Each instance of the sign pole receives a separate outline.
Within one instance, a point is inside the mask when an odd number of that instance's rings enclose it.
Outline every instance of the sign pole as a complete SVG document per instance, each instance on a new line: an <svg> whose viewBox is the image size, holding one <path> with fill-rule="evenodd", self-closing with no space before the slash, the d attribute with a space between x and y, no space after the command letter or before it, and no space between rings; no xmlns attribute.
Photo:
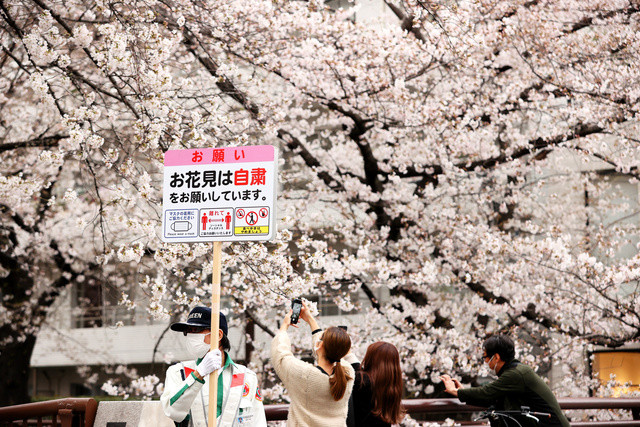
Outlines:
<svg viewBox="0 0 640 427"><path fill-rule="evenodd" d="M213 244L212 279L211 308L211 350L219 349L219 331L220 295L221 273L221 250L222 242L216 240ZM217 399L218 371L216 370L209 375L209 399L208 422L208 427L215 427L217 423Z"/></svg>

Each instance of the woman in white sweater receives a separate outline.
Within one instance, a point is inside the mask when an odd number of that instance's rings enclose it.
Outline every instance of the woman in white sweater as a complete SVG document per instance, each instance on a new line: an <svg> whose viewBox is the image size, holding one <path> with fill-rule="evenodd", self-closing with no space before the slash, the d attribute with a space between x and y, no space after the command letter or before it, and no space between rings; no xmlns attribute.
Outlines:
<svg viewBox="0 0 640 427"><path fill-rule="evenodd" d="M288 391L291 402L286 426L297 426L342 427L346 426L349 398L353 387L354 371L351 365L341 360L350 350L351 340L346 331L340 328L332 327L323 332L304 305L299 316L311 327L313 348L317 358L318 367L298 359L291 353L291 345L287 330L290 325L291 312L284 318L280 329L272 341L271 350L271 362L276 372Z"/></svg>

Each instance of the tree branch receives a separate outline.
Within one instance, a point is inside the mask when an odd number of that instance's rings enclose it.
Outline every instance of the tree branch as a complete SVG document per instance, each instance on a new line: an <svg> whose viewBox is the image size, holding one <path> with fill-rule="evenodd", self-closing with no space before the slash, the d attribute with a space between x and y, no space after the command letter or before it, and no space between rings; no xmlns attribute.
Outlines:
<svg viewBox="0 0 640 427"><path fill-rule="evenodd" d="M68 135L51 135L53 136L41 137L35 138L30 140L22 141L11 142L0 144L0 153L8 151L17 149L30 148L50 148L59 146L59 141L69 137Z"/></svg>
<svg viewBox="0 0 640 427"><path fill-rule="evenodd" d="M266 333L272 337L276 334L265 324L258 319L257 316L245 307L241 299L236 296L233 296L233 299L244 308L243 313L250 319L259 327Z"/></svg>
<svg viewBox="0 0 640 427"><path fill-rule="evenodd" d="M105 72L101 69L88 48L84 48L82 49L97 69L101 71L109 81L120 97L120 99L136 118L140 120L140 116L136 109L126 97L115 80L114 76ZM66 31L69 36L73 36L73 29L66 23L64 19L49 7L41 0L31 0L43 10L48 11L58 24Z"/></svg>
<svg viewBox="0 0 640 427"><path fill-rule="evenodd" d="M217 78L216 85L223 93L238 102L251 116L255 120L262 123L258 106L254 103L243 93L236 88L233 82L229 80L226 76L218 75L218 66L210 57L201 55L196 50L196 45L201 45L186 28L184 32L186 42L185 45L187 49L205 68L211 75Z"/></svg>

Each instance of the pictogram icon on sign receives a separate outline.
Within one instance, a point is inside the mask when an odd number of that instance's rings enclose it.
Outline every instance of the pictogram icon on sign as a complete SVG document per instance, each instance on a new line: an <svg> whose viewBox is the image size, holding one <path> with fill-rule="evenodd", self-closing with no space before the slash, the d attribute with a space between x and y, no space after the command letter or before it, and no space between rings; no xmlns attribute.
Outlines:
<svg viewBox="0 0 640 427"><path fill-rule="evenodd" d="M243 212L244 216L240 219L238 209L236 209L236 219L234 223L234 235L262 235L269 234L269 230L271 217L271 211L269 207L265 206L257 206L255 207L246 208Z"/></svg>
<svg viewBox="0 0 640 427"><path fill-rule="evenodd" d="M191 222L187 221L177 221L170 224L170 226L171 230L175 232L186 232L191 230L192 226Z"/></svg>
<svg viewBox="0 0 640 427"><path fill-rule="evenodd" d="M240 219L244 218L245 214L245 213L244 209L237 209L236 212L236 216L239 220Z"/></svg>
<svg viewBox="0 0 640 427"><path fill-rule="evenodd" d="M202 224L202 229L205 230L206 230L206 226L208 222L208 217L205 212L202 216L201 220Z"/></svg>
<svg viewBox="0 0 640 427"><path fill-rule="evenodd" d="M165 213L165 217L163 222L164 226L164 238L195 238L198 234L198 211L191 209L178 209L176 210L167 210Z"/></svg>
<svg viewBox="0 0 640 427"><path fill-rule="evenodd" d="M258 220L258 216L255 211L250 211L247 215L246 221L248 225L252 226L256 224Z"/></svg>
<svg viewBox="0 0 640 427"><path fill-rule="evenodd" d="M210 237L233 236L233 216L234 212L233 208L213 208L201 209L200 212L200 226L199 233L200 237Z"/></svg>
<svg viewBox="0 0 640 427"><path fill-rule="evenodd" d="M228 211L224 219L226 227L226 230L228 230L230 229L231 219L231 215Z"/></svg>

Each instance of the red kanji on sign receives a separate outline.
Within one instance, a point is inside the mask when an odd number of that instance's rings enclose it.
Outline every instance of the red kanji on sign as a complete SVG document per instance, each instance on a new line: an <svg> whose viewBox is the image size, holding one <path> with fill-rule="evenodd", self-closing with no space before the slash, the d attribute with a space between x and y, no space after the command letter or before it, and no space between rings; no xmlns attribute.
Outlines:
<svg viewBox="0 0 640 427"><path fill-rule="evenodd" d="M240 169L234 173L234 184L239 186L240 185L248 185L249 183L249 174L248 170Z"/></svg>
<svg viewBox="0 0 640 427"><path fill-rule="evenodd" d="M251 170L252 176L251 185L265 185L265 178L266 170L263 168L255 168Z"/></svg>
<svg viewBox="0 0 640 427"><path fill-rule="evenodd" d="M222 149L214 149L212 153L212 162L224 162L224 150Z"/></svg>

